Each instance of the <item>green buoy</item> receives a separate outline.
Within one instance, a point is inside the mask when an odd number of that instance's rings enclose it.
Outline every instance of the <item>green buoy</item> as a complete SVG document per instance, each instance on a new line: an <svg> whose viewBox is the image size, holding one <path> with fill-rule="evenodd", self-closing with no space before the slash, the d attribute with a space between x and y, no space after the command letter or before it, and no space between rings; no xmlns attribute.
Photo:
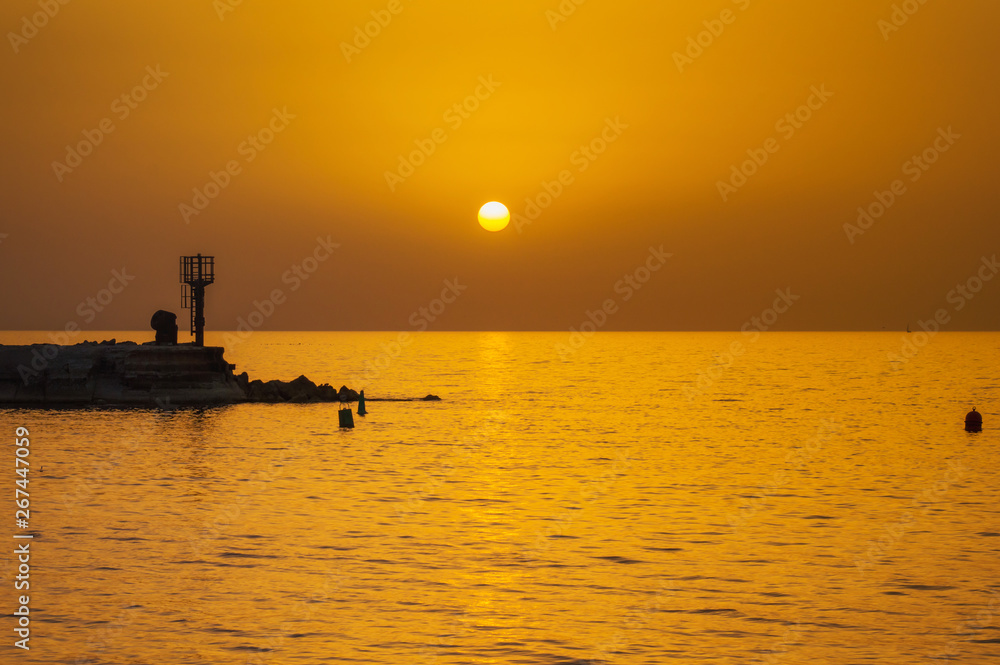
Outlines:
<svg viewBox="0 0 1000 665"><path fill-rule="evenodd" d="M341 428L353 428L354 426L353 412L349 406L342 408L338 411L339 417L339 423Z"/></svg>

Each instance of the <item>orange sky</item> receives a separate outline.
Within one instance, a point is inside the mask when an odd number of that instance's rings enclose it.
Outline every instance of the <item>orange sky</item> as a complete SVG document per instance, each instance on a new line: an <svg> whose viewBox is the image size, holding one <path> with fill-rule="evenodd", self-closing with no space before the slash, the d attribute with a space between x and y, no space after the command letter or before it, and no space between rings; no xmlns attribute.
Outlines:
<svg viewBox="0 0 1000 665"><path fill-rule="evenodd" d="M780 288L801 297L774 323L774 329L897 329L945 309L954 316L949 329L996 329L1000 281L987 281L971 300L950 292L979 273L983 258L1000 251L995 180L1000 149L996 83L1000 5L986 0L942 2L891 1L693 0L664 3L538 0L487 3L423 0L241 2L198 0L158 2L7 0L0 6L2 99L0 103L0 274L10 296L0 312L0 329L144 329L156 308L180 311L177 256L199 252L216 255L219 281L208 290L208 329L230 329L278 290L282 297L263 329L410 330L452 279L467 287L427 326L431 329L568 329L612 299L606 330L736 329L771 306ZM495 234L479 228L475 212L489 200L501 200L523 221ZM844 230L885 191L898 181L888 210L865 229ZM528 225L526 198L547 203L544 182L557 197ZM672 255L662 269L643 274L651 246ZM102 293L124 267L127 285ZM731 171L755 156L744 182ZM621 280L650 277L638 290ZM933 165L911 162L927 150ZM339 245L328 253L316 239ZM89 154L67 156L67 145Z"/></svg>

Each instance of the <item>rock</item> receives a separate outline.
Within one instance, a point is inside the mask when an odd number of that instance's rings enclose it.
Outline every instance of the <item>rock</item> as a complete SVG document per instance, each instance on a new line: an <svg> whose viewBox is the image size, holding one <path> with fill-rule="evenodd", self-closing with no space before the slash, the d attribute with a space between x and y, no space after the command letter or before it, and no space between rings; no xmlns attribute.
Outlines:
<svg viewBox="0 0 1000 665"><path fill-rule="evenodd" d="M254 380L249 382L245 389L245 392L250 400L253 401L260 396L261 392L261 387L264 383L260 380Z"/></svg>
<svg viewBox="0 0 1000 665"><path fill-rule="evenodd" d="M287 400L295 402L318 401L318 386L302 374L300 376L291 382L285 384L283 394L287 396Z"/></svg>
<svg viewBox="0 0 1000 665"><path fill-rule="evenodd" d="M156 344L169 344L176 345L178 334L177 317L174 313L163 310L159 310L152 315L150 322L151 328L156 331L155 340Z"/></svg>
<svg viewBox="0 0 1000 665"><path fill-rule="evenodd" d="M287 401L289 394L285 389L285 383L279 380L271 380L264 384L265 395L268 399L268 401Z"/></svg>
<svg viewBox="0 0 1000 665"><path fill-rule="evenodd" d="M250 381L245 372L236 378L237 385L241 385L246 382L245 391L249 402L267 402L271 403L280 402L302 403L317 402L335 402L348 401L355 392L345 387L339 392L335 390L328 384L317 385L303 375L290 382L274 380L265 383L259 380Z"/></svg>
<svg viewBox="0 0 1000 665"><path fill-rule="evenodd" d="M285 401L280 392L280 381L271 381L266 383L260 380L254 380L249 383L246 393L248 401L255 402L263 402L267 403Z"/></svg>
<svg viewBox="0 0 1000 665"><path fill-rule="evenodd" d="M353 402L357 401L359 397L359 393L346 387L346 386L342 386L338 392L338 397L339 401L344 402Z"/></svg>
<svg viewBox="0 0 1000 665"><path fill-rule="evenodd" d="M442 399L441 398L437 396L432 394L429 394L423 398L421 398L421 401L439 401Z"/></svg>

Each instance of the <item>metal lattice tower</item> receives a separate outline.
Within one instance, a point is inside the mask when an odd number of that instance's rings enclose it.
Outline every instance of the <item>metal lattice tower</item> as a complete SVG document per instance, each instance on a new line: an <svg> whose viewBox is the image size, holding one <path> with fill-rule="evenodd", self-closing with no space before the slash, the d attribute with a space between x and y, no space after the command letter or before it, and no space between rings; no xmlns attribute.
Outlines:
<svg viewBox="0 0 1000 665"><path fill-rule="evenodd" d="M182 290L182 307L191 310L190 328L191 334L195 336L195 345L204 347L204 328L205 324L204 309L205 287L214 282L214 256L203 256L199 254L195 256L180 256L180 281L183 285Z"/></svg>

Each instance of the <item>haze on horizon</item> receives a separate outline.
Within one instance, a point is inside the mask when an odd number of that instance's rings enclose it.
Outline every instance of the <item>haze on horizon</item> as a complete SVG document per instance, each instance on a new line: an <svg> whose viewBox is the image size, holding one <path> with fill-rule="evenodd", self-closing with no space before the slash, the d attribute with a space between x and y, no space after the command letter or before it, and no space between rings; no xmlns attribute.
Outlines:
<svg viewBox="0 0 1000 665"><path fill-rule="evenodd" d="M218 280L208 291L208 329L229 330L279 289L283 300L261 327L268 330L403 330L455 280L462 286L430 330L567 330L613 300L606 330L735 330L772 305L780 289L799 297L774 325L776 330L898 330L947 310L950 330L995 330L1000 287L987 260L1000 250L996 180L1000 138L997 121L1000 4L986 1L851 0L804 5L790 0L695 0L679 3L524 0L484 4L440 0L292 1L277 4L204 0L145 3L9 0L0 7L2 99L0 103L0 275L9 295L0 312L0 329L57 330L74 321L86 330L144 329L156 309L180 310L178 255L215 254ZM505 202L515 219L505 231L488 233L476 221L482 203ZM124 270L128 284L100 313L83 306ZM860 207L881 214L855 233ZM971 300L953 290L984 278ZM649 278L639 290L627 285L626 275Z"/></svg>

